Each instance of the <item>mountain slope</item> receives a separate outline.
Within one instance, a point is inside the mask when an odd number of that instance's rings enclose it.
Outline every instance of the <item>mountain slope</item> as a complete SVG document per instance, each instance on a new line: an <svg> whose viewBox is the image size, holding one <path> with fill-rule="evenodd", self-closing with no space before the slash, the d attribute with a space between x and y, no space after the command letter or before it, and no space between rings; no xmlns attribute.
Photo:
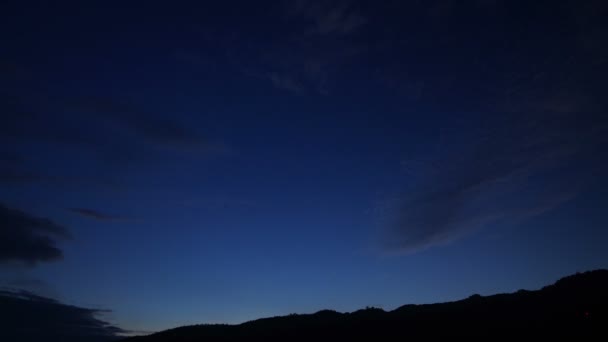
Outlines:
<svg viewBox="0 0 608 342"><path fill-rule="evenodd" d="M127 338L125 342L213 341L241 341L250 340L281 341L340 340L361 339L395 341L409 338L470 337L498 338L511 337L527 338L533 336L543 338L560 337L594 340L607 340L608 329L608 270L598 270L577 274L563 278L554 284L535 291L521 290L515 293L486 296L475 295L459 301L424 305L406 305L389 312L374 308L361 310L351 313L343 313L327 310L307 315L293 315L260 319L237 325L200 325L177 328L146 336Z"/></svg>

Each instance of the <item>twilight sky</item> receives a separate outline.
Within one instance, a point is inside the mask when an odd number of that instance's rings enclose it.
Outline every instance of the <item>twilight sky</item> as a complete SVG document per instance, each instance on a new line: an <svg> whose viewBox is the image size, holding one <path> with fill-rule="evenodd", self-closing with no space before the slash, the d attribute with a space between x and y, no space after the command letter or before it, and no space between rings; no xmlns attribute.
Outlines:
<svg viewBox="0 0 608 342"><path fill-rule="evenodd" d="M608 239L606 210L608 127L606 81L608 74L608 4L604 1L285 1L201 1L196 6L161 2L2 2L0 14L0 287L26 298L54 298L53 305L85 308L86 319L100 312L103 320L130 331L155 331L185 324L246 321L257 317L331 309L348 312L369 305L392 309L405 303L427 303L458 299L474 293L487 294L540 287L570 273L608 267Z"/></svg>

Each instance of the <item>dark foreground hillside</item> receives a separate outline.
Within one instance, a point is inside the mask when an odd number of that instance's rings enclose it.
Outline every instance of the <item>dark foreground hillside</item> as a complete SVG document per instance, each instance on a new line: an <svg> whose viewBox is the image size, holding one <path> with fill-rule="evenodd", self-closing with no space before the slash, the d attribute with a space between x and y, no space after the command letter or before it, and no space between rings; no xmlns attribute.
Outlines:
<svg viewBox="0 0 608 342"><path fill-rule="evenodd" d="M608 270L596 270L567 277L536 291L520 291L510 294L501 294L484 297L477 294L461 301L424 305L406 305L389 312L378 309L364 309L349 314L326 310L307 315L293 315L261 319L237 325L202 325L181 327L146 336L127 338L125 342L214 341L313 341L332 340L341 341L366 339L372 341L397 341L449 337L484 337L494 339L509 337L525 338L536 337L544 339L551 338L581 340L608 340Z"/></svg>

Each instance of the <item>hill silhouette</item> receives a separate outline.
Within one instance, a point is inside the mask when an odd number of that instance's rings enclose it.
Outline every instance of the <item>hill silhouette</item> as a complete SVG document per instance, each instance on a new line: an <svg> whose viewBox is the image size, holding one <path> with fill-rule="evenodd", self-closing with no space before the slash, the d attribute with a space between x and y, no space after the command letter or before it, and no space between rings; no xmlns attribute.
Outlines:
<svg viewBox="0 0 608 342"><path fill-rule="evenodd" d="M250 340L273 341L352 340L395 341L457 337L502 339L506 337L513 338L570 338L578 340L608 340L608 270L596 270L565 277L553 284L536 291L520 290L514 293L487 296L473 295L465 299L453 302L419 305L406 305L389 312L375 308L368 308L349 313L341 313L330 310L323 310L313 314L292 315L260 319L236 325L202 325L188 326L167 330L150 335L127 338L125 342L222 341L241 341Z"/></svg>

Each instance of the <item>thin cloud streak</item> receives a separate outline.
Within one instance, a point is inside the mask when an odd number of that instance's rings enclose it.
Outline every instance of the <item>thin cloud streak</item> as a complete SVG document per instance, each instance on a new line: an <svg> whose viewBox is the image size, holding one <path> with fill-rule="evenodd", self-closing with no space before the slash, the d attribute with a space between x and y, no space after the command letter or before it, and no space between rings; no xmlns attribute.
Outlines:
<svg viewBox="0 0 608 342"><path fill-rule="evenodd" d="M67 210L71 212L79 215L83 217L101 221L129 221L134 220L129 218L121 216L109 215L92 209L82 208L68 208Z"/></svg>
<svg viewBox="0 0 608 342"><path fill-rule="evenodd" d="M578 111L562 114L521 116L509 121L492 118L485 124L480 126L480 133L459 146L457 142L464 141L456 134L452 137L443 137L443 150L428 163L410 163L427 166L420 168L408 168L409 173L418 171L425 173L417 176L421 181L420 185L407 191L385 211L389 217L389 238L385 245L387 252L397 254L411 254L434 246L448 244L485 227L502 222L516 224L549 211L577 196L588 185L598 176L592 165L602 144L602 135L595 125L586 124L585 115ZM563 172L566 167L569 171Z"/></svg>

